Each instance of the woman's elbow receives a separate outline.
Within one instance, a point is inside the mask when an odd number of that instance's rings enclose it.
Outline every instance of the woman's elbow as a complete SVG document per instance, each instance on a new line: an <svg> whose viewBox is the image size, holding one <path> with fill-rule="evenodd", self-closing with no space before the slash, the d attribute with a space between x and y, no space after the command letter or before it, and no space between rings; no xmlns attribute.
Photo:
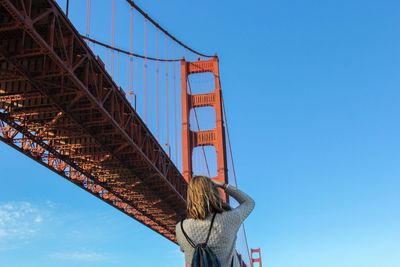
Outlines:
<svg viewBox="0 0 400 267"><path fill-rule="evenodd" d="M253 211L255 207L255 202L252 198L249 202L249 206L251 211Z"/></svg>

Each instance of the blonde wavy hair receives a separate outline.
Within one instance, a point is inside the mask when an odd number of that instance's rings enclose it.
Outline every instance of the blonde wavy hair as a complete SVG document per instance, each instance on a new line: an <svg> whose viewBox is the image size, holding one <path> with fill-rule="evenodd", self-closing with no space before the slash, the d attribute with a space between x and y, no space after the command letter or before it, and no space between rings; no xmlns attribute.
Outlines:
<svg viewBox="0 0 400 267"><path fill-rule="evenodd" d="M221 213L225 211L231 210L230 204L225 203L222 199L216 185L209 178L205 176L195 176L191 178L188 186L187 195L187 217L194 219L204 219L214 212Z"/></svg>

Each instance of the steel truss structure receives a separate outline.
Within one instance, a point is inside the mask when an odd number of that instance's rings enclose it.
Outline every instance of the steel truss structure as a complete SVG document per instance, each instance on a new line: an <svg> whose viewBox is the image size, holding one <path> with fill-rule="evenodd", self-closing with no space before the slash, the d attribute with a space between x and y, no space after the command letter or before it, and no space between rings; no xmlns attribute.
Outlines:
<svg viewBox="0 0 400 267"><path fill-rule="evenodd" d="M4 142L99 198L169 239L175 243L175 224L185 216L187 183L171 160L129 103L123 91L113 81L106 71L103 63L96 57L56 3L52 0L0 0L0 139Z"/></svg>

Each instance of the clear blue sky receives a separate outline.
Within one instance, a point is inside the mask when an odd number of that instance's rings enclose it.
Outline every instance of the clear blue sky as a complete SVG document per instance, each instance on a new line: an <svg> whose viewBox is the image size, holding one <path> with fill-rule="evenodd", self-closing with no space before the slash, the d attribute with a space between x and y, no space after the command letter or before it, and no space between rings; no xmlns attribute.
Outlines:
<svg viewBox="0 0 400 267"><path fill-rule="evenodd" d="M313 0L225 1L199 1L174 0L170 1L137 1L145 10L178 36L200 50L219 54L221 73L240 187L254 197L257 207L246 222L250 246L262 248L264 266L274 267L396 267L400 266L400 48L400 1L336 0L317 1ZM0 143L0 267L107 266L183 266L183 257L173 244L7 146Z"/></svg>

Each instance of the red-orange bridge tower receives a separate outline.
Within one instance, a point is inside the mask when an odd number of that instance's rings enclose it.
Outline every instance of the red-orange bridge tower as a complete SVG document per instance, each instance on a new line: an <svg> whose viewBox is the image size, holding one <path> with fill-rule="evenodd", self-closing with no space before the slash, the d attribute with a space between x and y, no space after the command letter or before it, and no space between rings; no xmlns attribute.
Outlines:
<svg viewBox="0 0 400 267"><path fill-rule="evenodd" d="M174 230L177 222L185 216L187 183L193 174L193 149L198 146L214 146L217 153L217 176L212 178L228 182L226 135L218 62L218 58L202 54L185 45L159 25L131 0L119 1L129 5L129 23L124 24L129 35L129 49L118 48L116 36L120 27L116 27L117 1L112 0L111 45L92 38L91 19L91 0L86 0L87 8L85 33L81 35L68 18L69 4L84 2L68 0L65 11L53 0L0 0L0 140L168 239L176 243ZM214 107L216 128L206 131L190 129L190 110L203 107ZM191 94L188 78L191 74L212 73L214 78L214 91L207 93ZM143 38L142 53L134 53L136 28L134 23L134 15L143 17ZM182 120L180 124L178 118L177 67L181 69L180 74L181 84ZM180 159L178 150L182 151L183 176L178 168ZM127 69L126 79L121 78L121 71ZM185 52L178 53L172 44L176 45ZM126 66L120 67L122 60L126 60ZM178 124L182 127L179 137ZM193 60L184 61L183 57ZM161 33L164 37L161 44ZM203 59L195 60L199 56Z"/></svg>

